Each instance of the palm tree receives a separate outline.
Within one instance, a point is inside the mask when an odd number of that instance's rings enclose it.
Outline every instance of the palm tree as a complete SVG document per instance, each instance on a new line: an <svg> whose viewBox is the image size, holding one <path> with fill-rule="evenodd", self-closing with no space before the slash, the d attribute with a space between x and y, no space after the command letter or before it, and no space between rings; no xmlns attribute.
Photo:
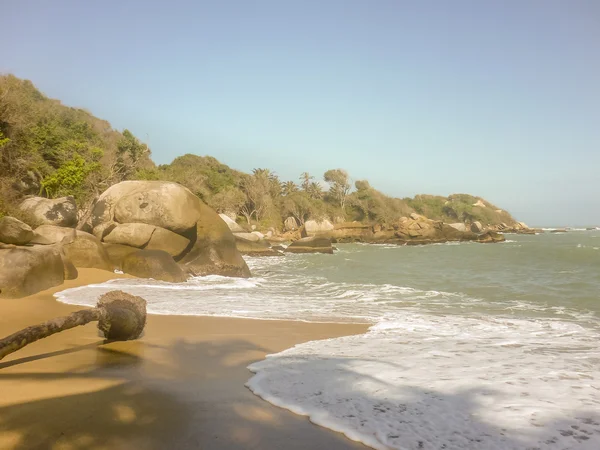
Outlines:
<svg viewBox="0 0 600 450"><path fill-rule="evenodd" d="M307 172L303 172L300 177L301 182L301 186L304 191L307 192L309 191L310 184L313 179L314 181L314 176L312 176Z"/></svg>
<svg viewBox="0 0 600 450"><path fill-rule="evenodd" d="M311 198L316 199L320 199L324 196L323 190L321 186L318 182L311 182L308 186L307 192Z"/></svg>
<svg viewBox="0 0 600 450"><path fill-rule="evenodd" d="M292 194L298 191L298 186L292 181L289 181L282 183L282 195L287 196Z"/></svg>

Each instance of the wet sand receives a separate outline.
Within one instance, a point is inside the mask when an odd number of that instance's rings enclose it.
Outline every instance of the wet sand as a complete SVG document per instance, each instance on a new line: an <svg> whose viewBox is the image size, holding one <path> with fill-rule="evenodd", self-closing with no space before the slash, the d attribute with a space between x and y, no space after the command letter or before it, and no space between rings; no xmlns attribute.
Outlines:
<svg viewBox="0 0 600 450"><path fill-rule="evenodd" d="M314 425L306 418L273 406L252 394L243 384L253 375L245 368L251 363L302 342L365 332L367 325L326 324L183 316L149 316L144 336L136 341L105 343L92 324L66 331L32 344L0 361L0 449L50 449L54 450L95 449L334 449L367 448L338 434ZM62 285L23 299L0 300L0 338L33 324L64 315L82 308L58 303L52 296L55 292L72 287L105 281L122 276L94 269L80 269L80 277Z"/></svg>

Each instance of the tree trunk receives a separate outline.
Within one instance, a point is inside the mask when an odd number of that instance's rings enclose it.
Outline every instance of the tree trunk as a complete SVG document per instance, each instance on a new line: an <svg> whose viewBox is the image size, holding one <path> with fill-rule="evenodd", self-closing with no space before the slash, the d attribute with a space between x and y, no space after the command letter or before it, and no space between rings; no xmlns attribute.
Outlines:
<svg viewBox="0 0 600 450"><path fill-rule="evenodd" d="M62 317L50 320L44 323L26 328L20 331L0 340L0 360L9 354L14 352L33 342L59 332L95 321L101 320L106 313L102 308L94 308L75 312L66 317Z"/></svg>

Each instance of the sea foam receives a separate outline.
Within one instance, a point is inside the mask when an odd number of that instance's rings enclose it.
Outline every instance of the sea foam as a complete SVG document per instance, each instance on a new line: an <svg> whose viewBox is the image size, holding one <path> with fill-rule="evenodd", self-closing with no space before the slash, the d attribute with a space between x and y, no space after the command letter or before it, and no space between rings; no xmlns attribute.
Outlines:
<svg viewBox="0 0 600 450"><path fill-rule="evenodd" d="M367 334L305 343L253 364L248 368L256 374L247 384L253 392L272 403L310 417L314 423L344 433L350 438L379 449L523 449L528 448L597 450L600 446L600 382L597 368L600 361L599 334L569 322L499 319L480 317L443 316L402 314L373 326Z"/></svg>

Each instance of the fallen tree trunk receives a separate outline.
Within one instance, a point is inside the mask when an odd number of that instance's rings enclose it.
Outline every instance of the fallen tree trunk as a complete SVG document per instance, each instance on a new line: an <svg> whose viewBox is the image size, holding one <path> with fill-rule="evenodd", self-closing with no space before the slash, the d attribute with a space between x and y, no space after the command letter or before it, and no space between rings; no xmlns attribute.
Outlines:
<svg viewBox="0 0 600 450"><path fill-rule="evenodd" d="M83 310L74 312L67 316L53 319L38 325L31 326L0 340L0 360L9 354L14 352L29 344L53 334L98 320L98 327L107 340L129 340L138 338L143 331L146 320L146 302L143 298L134 296L121 291L111 291L100 297L96 308Z"/></svg>

